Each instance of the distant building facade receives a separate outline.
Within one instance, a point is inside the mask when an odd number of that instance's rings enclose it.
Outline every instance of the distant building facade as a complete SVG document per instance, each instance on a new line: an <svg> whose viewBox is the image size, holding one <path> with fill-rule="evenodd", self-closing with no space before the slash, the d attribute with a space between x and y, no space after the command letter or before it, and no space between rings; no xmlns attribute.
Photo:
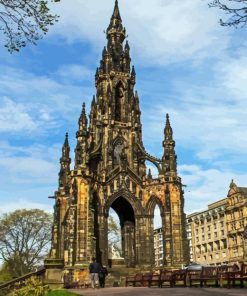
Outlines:
<svg viewBox="0 0 247 296"><path fill-rule="evenodd" d="M163 244L163 237L162 228L160 227L161 228L154 229L154 247L155 261L155 265L156 267L164 265L163 264L164 255Z"/></svg>
<svg viewBox="0 0 247 296"><path fill-rule="evenodd" d="M244 245L243 237L244 227L247 226L247 187L238 187L232 180L228 194L228 202L226 208L225 214L226 218L226 226L228 245L229 258L229 262L243 261L244 255L243 245Z"/></svg>
<svg viewBox="0 0 247 296"><path fill-rule="evenodd" d="M187 216L186 230L190 250L190 262L194 262L202 264L207 264L214 265L235 262L242 262L244 257L243 242L243 236L244 228L247 224L247 188L243 187L238 187L232 180L227 198L218 201L209 205L207 210L201 212L193 213Z"/></svg>

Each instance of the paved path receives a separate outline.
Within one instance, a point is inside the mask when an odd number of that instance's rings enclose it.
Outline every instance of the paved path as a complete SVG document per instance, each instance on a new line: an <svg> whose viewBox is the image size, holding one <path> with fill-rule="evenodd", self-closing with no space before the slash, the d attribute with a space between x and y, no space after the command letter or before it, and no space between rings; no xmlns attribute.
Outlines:
<svg viewBox="0 0 247 296"><path fill-rule="evenodd" d="M148 288L142 287L138 288L128 287L126 288L119 287L115 288L96 289L94 290L92 289L70 290L80 295L89 296L131 296L129 295L138 296L182 296L186 295L191 296L230 296L247 295L247 288L242 289L238 288L233 289L217 288L181 288L183 287L175 288Z"/></svg>

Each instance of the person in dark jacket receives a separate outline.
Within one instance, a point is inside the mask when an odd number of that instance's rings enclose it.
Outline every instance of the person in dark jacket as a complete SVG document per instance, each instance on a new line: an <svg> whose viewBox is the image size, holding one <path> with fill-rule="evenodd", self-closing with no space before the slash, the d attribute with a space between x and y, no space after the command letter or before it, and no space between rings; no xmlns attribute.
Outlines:
<svg viewBox="0 0 247 296"><path fill-rule="evenodd" d="M104 266L103 265L100 269L99 274L99 279L100 287L104 288L105 286L105 279L108 274L107 268Z"/></svg>
<svg viewBox="0 0 247 296"><path fill-rule="evenodd" d="M95 258L93 256L92 261L89 266L89 270L91 281L91 285L94 290L95 286L99 286L99 275L100 269L101 267L99 263L97 263Z"/></svg>

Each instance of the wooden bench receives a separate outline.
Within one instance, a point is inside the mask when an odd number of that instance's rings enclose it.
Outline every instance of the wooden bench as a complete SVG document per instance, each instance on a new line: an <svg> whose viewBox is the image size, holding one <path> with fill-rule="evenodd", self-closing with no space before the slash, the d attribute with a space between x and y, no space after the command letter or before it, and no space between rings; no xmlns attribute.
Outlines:
<svg viewBox="0 0 247 296"><path fill-rule="evenodd" d="M140 286L144 285L143 284L143 275L140 273L139 273L134 276L130 276L126 277L126 278L125 286L128 287L126 286L131 286L135 287L139 285Z"/></svg>
<svg viewBox="0 0 247 296"><path fill-rule="evenodd" d="M149 287L155 286L160 287L160 274L152 274L152 275L149 281Z"/></svg>
<svg viewBox="0 0 247 296"><path fill-rule="evenodd" d="M240 282L240 287L243 288L244 286L244 282L247 281L247 263L242 263L241 269Z"/></svg>
<svg viewBox="0 0 247 296"><path fill-rule="evenodd" d="M179 282L182 282L184 287L186 287L186 281L187 271L183 269L179 270L177 270L173 271L172 276L172 287L177 286L175 285Z"/></svg>
<svg viewBox="0 0 247 296"><path fill-rule="evenodd" d="M220 285L220 287L223 287L225 280L227 283L227 287L230 288L232 282L233 287L235 287L235 283L234 278L235 276L239 275L239 267L235 264L233 265L224 265L218 266L218 277Z"/></svg>
<svg viewBox="0 0 247 296"><path fill-rule="evenodd" d="M152 278L153 274L153 273L150 272L148 273L143 274L142 279L142 286L147 287L151 286L150 285L150 282Z"/></svg>
<svg viewBox="0 0 247 296"><path fill-rule="evenodd" d="M238 282L241 288L245 287L244 286L244 282L247 281L247 263L242 263L241 268L240 270L236 271L230 271L226 273L227 287L230 288L231 286L235 287L237 282Z"/></svg>
<svg viewBox="0 0 247 296"><path fill-rule="evenodd" d="M173 288L173 272L170 270L162 270L160 273L160 285L161 289L167 282L171 288L172 286Z"/></svg>
<svg viewBox="0 0 247 296"><path fill-rule="evenodd" d="M218 286L219 277L218 276L218 267L216 266L203 266L201 271L200 280L200 286L203 287L204 285L207 286L208 281L212 281L215 282L215 286Z"/></svg>
<svg viewBox="0 0 247 296"><path fill-rule="evenodd" d="M188 270L187 273L187 281L189 286L191 287L196 283L198 285L200 285L201 271L202 270Z"/></svg>

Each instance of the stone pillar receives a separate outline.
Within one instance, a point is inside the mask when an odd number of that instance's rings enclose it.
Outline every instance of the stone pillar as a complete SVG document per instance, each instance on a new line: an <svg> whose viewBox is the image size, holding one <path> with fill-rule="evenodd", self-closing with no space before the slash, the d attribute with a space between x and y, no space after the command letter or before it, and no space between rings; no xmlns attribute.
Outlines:
<svg viewBox="0 0 247 296"><path fill-rule="evenodd" d="M125 260L125 263L127 267L134 267L135 265L135 227L133 223L129 221L126 221L122 229L123 245L123 256Z"/></svg>

